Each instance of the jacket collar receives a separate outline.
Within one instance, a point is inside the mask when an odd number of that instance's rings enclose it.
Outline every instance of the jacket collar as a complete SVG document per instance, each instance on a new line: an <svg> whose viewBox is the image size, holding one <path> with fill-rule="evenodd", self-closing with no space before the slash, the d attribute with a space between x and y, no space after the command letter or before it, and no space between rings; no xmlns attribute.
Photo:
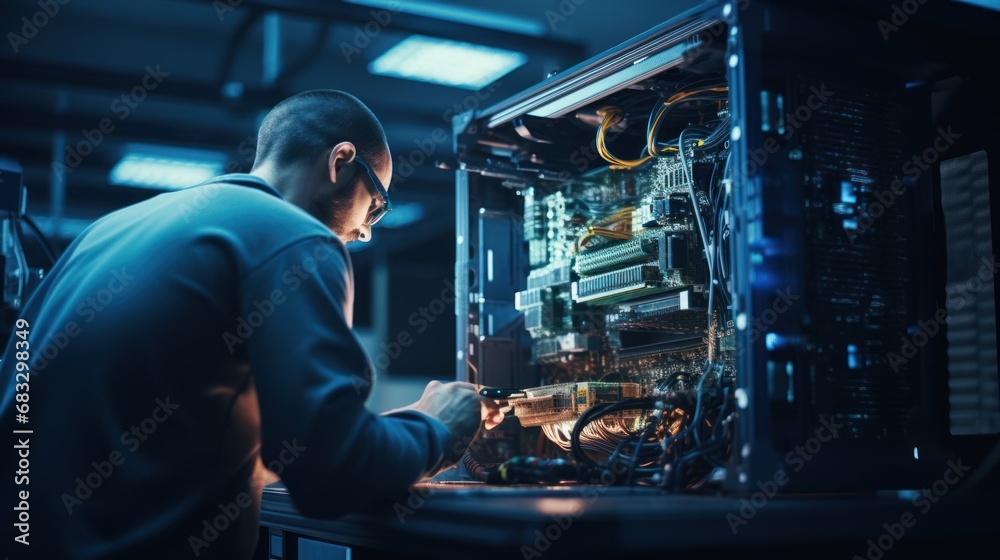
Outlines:
<svg viewBox="0 0 1000 560"><path fill-rule="evenodd" d="M221 183L231 184L253 188L260 190L284 200L282 196L276 189L263 179L254 175L243 173L233 173L219 176L204 182L198 186Z"/></svg>

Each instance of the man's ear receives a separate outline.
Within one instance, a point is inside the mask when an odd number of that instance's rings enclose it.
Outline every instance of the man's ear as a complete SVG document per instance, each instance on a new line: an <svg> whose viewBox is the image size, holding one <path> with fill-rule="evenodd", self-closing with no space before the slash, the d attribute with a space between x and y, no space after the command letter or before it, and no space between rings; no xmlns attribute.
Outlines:
<svg viewBox="0 0 1000 560"><path fill-rule="evenodd" d="M340 142L330 151L327 164L330 181L335 185L335 190L338 190L351 182L354 177L354 168L345 168L345 165L350 163L354 160L356 153L356 148L352 142Z"/></svg>

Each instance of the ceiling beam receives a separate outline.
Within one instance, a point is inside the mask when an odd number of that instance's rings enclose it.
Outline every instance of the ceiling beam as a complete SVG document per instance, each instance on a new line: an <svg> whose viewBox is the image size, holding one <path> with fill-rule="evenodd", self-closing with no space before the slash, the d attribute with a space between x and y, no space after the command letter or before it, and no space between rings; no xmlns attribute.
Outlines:
<svg viewBox="0 0 1000 560"><path fill-rule="evenodd" d="M127 119L120 119L114 114L97 115L70 109L64 113L58 113L54 108L31 106L8 101L0 101L0 114L5 116L0 128L49 131L62 129L72 133L95 128L103 118L112 117L115 127L114 138L154 142L161 141L208 147L236 152L239 145L249 135L256 136L256 131L238 123L228 126L197 124L197 135L192 135L192 123L165 119L139 119L133 116ZM436 128L447 128L447 124L430 118L414 118L413 113L399 114L392 112L380 111L379 116L383 122L392 123L386 130L390 142L409 140L409 135L395 135L392 131L400 129L423 131L427 133ZM450 142L440 148L450 153Z"/></svg>
<svg viewBox="0 0 1000 560"><path fill-rule="evenodd" d="M6 82L32 83L92 91L129 92L139 84L142 77L134 72L125 72L54 61L27 60L23 57L0 56L0 74ZM156 95L195 101L216 103L239 113L250 113L268 109L297 92L272 89L246 84L243 94L236 100L224 97L217 84L191 79L178 75L171 75L169 79L161 81L155 89ZM398 120L432 126L439 125L440 113L430 112L416 114L412 111L389 113L380 111L381 120Z"/></svg>
<svg viewBox="0 0 1000 560"><path fill-rule="evenodd" d="M240 142L245 139L246 133L242 134L231 127L214 127L200 124L197 129L197 134L193 134L190 124L157 120L138 120L135 116L128 119L118 119L116 115L92 115L70 110L60 115L54 110L35 107L29 108L16 103L0 102L0 113L5 115L4 121L0 128L7 128L44 131L65 130L71 134L96 128L102 119L111 117L114 125L113 137L137 141L179 143L200 147L219 149L235 153Z"/></svg>
<svg viewBox="0 0 1000 560"><path fill-rule="evenodd" d="M203 4L233 6L237 9L245 6L323 19L357 26L370 37L372 33L365 30L365 26L373 26L378 30L385 28L410 33L421 34L451 39L500 48L529 51L537 53L541 52L558 57L564 62L573 62L584 59L587 52L585 45L550 36L537 36L507 31L465 23L460 23L398 11L398 12L332 0L227 0L187 0Z"/></svg>

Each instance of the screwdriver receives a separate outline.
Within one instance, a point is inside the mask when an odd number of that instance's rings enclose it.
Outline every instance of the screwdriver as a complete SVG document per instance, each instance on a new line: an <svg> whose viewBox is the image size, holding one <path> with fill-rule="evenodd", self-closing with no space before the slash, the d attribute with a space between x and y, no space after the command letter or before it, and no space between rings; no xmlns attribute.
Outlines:
<svg viewBox="0 0 1000 560"><path fill-rule="evenodd" d="M523 390L514 388L504 388L482 387L479 392L480 395L489 398L497 400L506 400L512 398L526 398L526 394Z"/></svg>

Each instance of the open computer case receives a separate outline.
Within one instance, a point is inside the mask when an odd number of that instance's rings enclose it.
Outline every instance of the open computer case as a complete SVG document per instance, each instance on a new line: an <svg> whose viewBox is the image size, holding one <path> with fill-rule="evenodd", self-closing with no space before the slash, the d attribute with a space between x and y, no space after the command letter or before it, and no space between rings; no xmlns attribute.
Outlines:
<svg viewBox="0 0 1000 560"><path fill-rule="evenodd" d="M820 492L915 488L939 476L949 457L981 463L1000 432L996 318L996 216L1000 137L1000 93L993 60L1000 51L1000 13L964 2L808 2L756 1L708 2L502 102L455 118L457 229L457 378L493 388L511 412L503 427L479 441L465 467L503 482L567 479L744 492L775 479L784 492Z"/></svg>

